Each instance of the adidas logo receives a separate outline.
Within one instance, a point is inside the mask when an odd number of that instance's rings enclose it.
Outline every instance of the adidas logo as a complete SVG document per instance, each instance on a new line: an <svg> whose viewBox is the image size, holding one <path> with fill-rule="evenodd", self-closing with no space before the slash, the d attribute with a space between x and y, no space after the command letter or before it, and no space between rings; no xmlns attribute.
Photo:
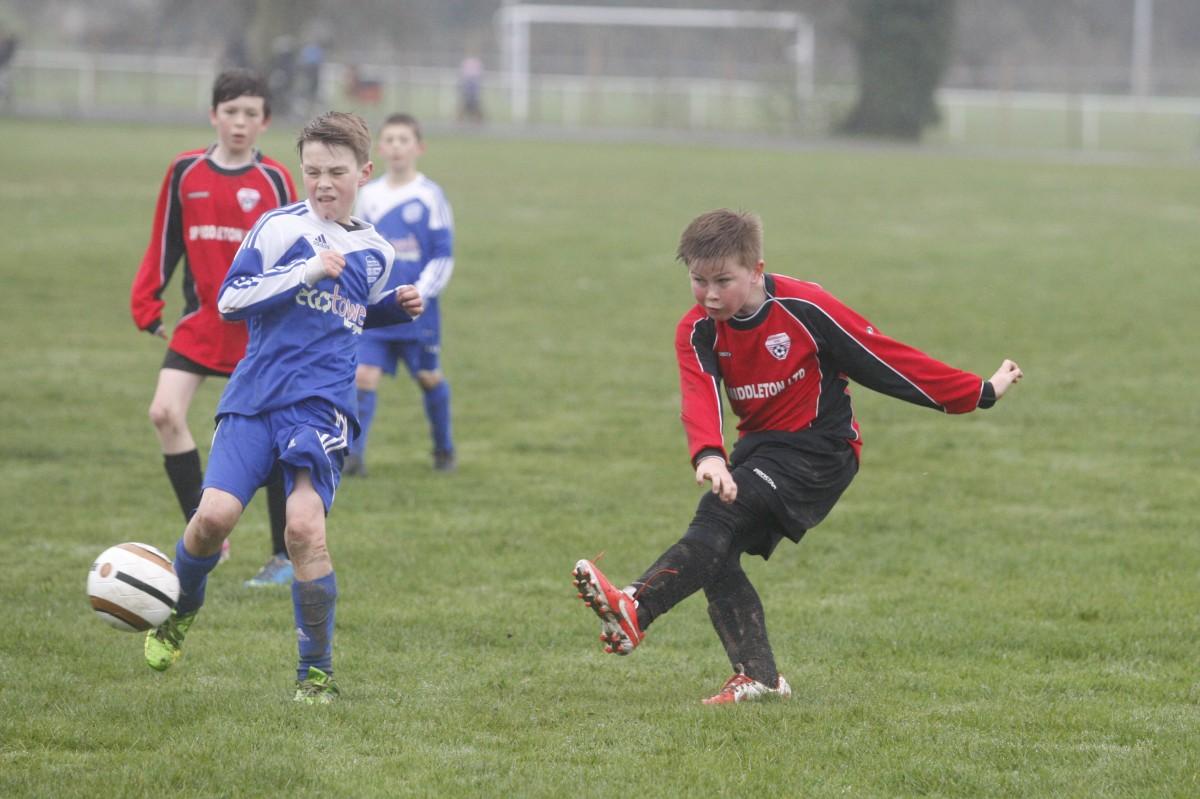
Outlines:
<svg viewBox="0 0 1200 799"><path fill-rule="evenodd" d="M315 238L312 243L315 248L328 250L332 248L323 233Z"/></svg>

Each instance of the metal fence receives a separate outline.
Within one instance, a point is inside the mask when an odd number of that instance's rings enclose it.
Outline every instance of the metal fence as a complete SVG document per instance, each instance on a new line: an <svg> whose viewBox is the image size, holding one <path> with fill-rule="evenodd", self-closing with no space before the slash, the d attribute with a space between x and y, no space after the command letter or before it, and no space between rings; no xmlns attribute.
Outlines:
<svg viewBox="0 0 1200 799"><path fill-rule="evenodd" d="M806 139L828 136L853 103L854 87L817 87L810 98L798 99L792 85L742 81L533 75L530 84L529 124L545 127L754 134ZM938 95L944 121L926 134L929 141L978 147L1148 153L1194 156L1200 152L1200 99L1087 94L1002 92L946 89ZM156 55L136 56L97 53L22 51L12 63L0 107L10 114L79 118L189 121L202 118L208 109L212 81L218 69L213 60ZM456 70L364 64L351 66L331 63L323 66L321 95L315 99L276 98L277 116L302 118L328 107L356 110L375 122L393 110L408 110L430 124L454 123L458 118L458 76ZM511 94L503 73L486 73L483 82L483 107L488 123L512 126Z"/></svg>

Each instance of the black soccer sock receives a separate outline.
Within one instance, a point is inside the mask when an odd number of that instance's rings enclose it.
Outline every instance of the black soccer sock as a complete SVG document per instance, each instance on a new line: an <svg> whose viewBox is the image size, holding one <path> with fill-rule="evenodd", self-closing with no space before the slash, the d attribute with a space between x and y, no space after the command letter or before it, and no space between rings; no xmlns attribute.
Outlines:
<svg viewBox="0 0 1200 799"><path fill-rule="evenodd" d="M746 675L772 688L777 686L778 672L767 634L764 613L760 598L743 570L736 561L712 584L704 588L709 601L708 612L713 625L735 670L740 666Z"/></svg>
<svg viewBox="0 0 1200 799"><path fill-rule="evenodd" d="M277 467L270 476L266 487L269 522L271 528L272 542L272 552L274 556L287 558L288 554L285 539L286 517L286 496L282 469Z"/></svg>
<svg viewBox="0 0 1200 799"><path fill-rule="evenodd" d="M637 613L639 625L643 631L658 617L701 588L717 574L723 561L723 555L707 546L685 537L672 546L637 580L632 583L638 604Z"/></svg>
<svg viewBox="0 0 1200 799"><path fill-rule="evenodd" d="M164 466L175 493L186 521L190 519L198 507L201 495L203 478L198 450L194 449L183 453L164 455Z"/></svg>

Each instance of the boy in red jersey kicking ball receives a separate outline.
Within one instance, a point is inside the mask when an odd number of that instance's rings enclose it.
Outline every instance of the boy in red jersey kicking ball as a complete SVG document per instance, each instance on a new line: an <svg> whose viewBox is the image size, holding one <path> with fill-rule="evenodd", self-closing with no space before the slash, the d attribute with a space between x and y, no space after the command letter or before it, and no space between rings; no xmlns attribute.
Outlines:
<svg viewBox="0 0 1200 799"><path fill-rule="evenodd" d="M887 395L953 414L991 406L1024 376L1016 363L1005 359L989 380L948 366L888 336L817 285L764 271L761 222L754 214L717 210L697 217L682 234L677 256L687 267L696 305L684 315L676 330L676 352L680 374L683 421L697 484L711 483L685 535L627 587L619 590L590 560L578 560L572 576L580 597L600 618L605 651L626 656L642 642L648 625L691 594L703 588L713 626L736 673L704 704L724 704L769 697L789 698L792 690L777 668L768 639L761 601L739 563L743 553L768 558L783 537L796 542L829 513L858 470L861 440L848 393L848 379ZM727 459L722 426L721 383L739 422L739 440Z"/></svg>
<svg viewBox="0 0 1200 799"><path fill-rule="evenodd" d="M245 323L222 321L217 310L217 293L245 235L265 212L295 202L296 190L288 169L256 150L257 138L268 128L271 112L266 81L247 70L229 70L219 75L213 83L210 119L218 140L207 148L183 152L171 162L160 190L149 244L131 288L131 313L138 328L166 340L169 336L163 322L163 291L182 258L185 311L169 338L149 414L159 439L166 471L186 520L196 511L201 497L202 470L198 450L187 424L188 409L205 377L228 377L244 354L248 335ZM268 513L272 530L272 556L246 586L290 585L293 574L284 539L285 497L280 473L268 482ZM222 560L229 556L226 540Z"/></svg>

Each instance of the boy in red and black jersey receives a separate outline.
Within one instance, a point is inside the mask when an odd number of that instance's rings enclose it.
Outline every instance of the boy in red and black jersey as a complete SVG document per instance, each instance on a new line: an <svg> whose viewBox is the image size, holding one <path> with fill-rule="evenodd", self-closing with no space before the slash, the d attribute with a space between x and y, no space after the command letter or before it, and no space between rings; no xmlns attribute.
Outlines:
<svg viewBox="0 0 1200 799"><path fill-rule="evenodd" d="M265 212L295 202L296 190L288 169L256 150L256 139L269 125L270 109L266 84L259 76L245 70L230 70L218 76L213 87L210 121L217 133L217 142L205 149L183 152L172 161L161 185L149 243L131 289L131 311L136 327L166 340L168 335L162 319L163 293L181 259L183 263L182 285L185 304L182 317L171 334L149 413L159 438L167 472L185 518L190 518L200 501L202 473L198 451L187 424L187 412L199 386L207 376L228 377L246 351L247 331L244 322L223 322L217 310L217 294L244 236ZM275 582L291 582L283 536L285 499L280 481L274 479L267 488L275 555L250 584L264 584L260 578L269 570Z"/></svg>
<svg viewBox="0 0 1200 799"><path fill-rule="evenodd" d="M850 402L849 379L893 397L953 414L991 407L1023 375L1016 363L1006 359L989 380L948 366L889 336L815 284L763 271L761 222L751 214L720 210L699 216L683 233L677 255L688 267L696 305L683 317L676 330L676 352L680 373L683 423L697 483L712 483L685 535L628 587L619 591L589 560L578 561L573 575L582 599L600 615L606 651L628 655L641 641L648 624L695 591L705 590L710 618L736 672L707 703L722 704L772 695L790 696L790 687L776 669L759 598L739 564L743 552L768 558L783 537L796 541L826 516L856 474L862 441ZM722 388L739 420L737 444L727 459L722 418Z"/></svg>

